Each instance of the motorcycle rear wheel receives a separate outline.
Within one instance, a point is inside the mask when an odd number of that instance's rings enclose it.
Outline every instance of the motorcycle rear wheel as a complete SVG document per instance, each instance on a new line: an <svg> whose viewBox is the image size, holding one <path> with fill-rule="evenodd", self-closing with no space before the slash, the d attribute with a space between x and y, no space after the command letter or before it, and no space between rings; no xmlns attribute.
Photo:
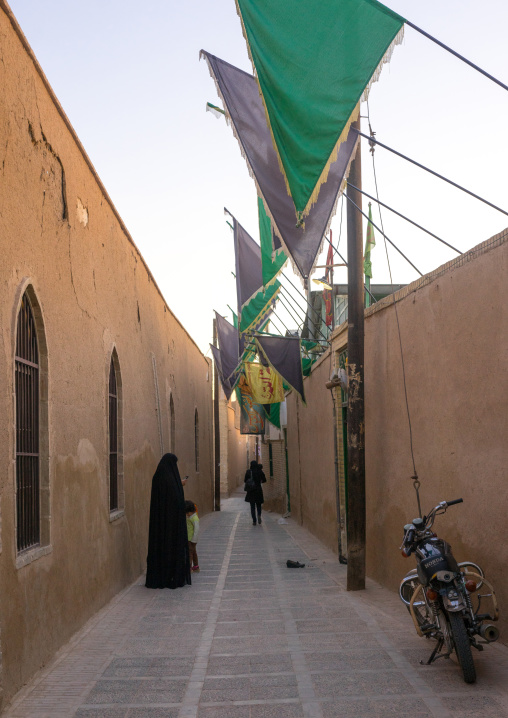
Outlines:
<svg viewBox="0 0 508 718"><path fill-rule="evenodd" d="M466 683L474 683L476 680L476 673L471 650L471 646L469 638L463 618L461 614L453 613L448 613L448 617L457 657Z"/></svg>

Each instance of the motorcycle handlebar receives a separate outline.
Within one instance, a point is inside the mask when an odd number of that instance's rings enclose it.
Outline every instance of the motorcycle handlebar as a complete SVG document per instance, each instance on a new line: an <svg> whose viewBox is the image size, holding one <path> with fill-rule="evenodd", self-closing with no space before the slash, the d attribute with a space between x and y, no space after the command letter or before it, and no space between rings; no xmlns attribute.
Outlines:
<svg viewBox="0 0 508 718"><path fill-rule="evenodd" d="M447 506L450 506L464 502L462 498L454 500L446 502Z"/></svg>

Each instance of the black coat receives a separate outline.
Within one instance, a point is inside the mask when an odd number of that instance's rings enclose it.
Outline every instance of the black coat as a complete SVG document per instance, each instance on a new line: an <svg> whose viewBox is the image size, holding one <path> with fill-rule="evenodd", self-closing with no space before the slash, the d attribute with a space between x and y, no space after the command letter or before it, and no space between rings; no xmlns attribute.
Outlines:
<svg viewBox="0 0 508 718"><path fill-rule="evenodd" d="M257 466L256 466L246 471L245 477L245 481L249 478L252 471L252 476L256 485L254 489L246 492L245 501L249 503L257 503L261 504L264 503L264 497L261 484L266 482L266 478L263 471Z"/></svg>
<svg viewBox="0 0 508 718"><path fill-rule="evenodd" d="M184 492L177 465L177 456L168 453L163 456L156 470L152 482L146 581L146 588L177 588L191 583Z"/></svg>

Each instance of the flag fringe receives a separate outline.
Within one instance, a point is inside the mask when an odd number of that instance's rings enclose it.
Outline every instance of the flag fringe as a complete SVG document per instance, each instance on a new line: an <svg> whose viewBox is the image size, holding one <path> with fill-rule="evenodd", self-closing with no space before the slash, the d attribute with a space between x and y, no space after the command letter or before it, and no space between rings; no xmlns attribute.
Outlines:
<svg viewBox="0 0 508 718"><path fill-rule="evenodd" d="M255 342L258 348L262 353L269 365L273 370L276 373L282 378L291 389L293 391L301 398L303 404L306 405L305 397L280 373L271 362L259 341L255 337ZM300 338L298 338L300 349L300 364L301 362L301 342ZM302 368L302 386L303 384L303 370ZM294 339L288 338L290 340L294 341Z"/></svg>
<svg viewBox="0 0 508 718"><path fill-rule="evenodd" d="M263 202L265 210L271 221L273 227L277 226L268 204L262 192L244 147L240 136L237 130L234 122L228 110L228 106L222 93L218 82L210 62L205 51L200 51L200 59L205 59L208 67L209 73L215 85L216 91L223 104L226 122L231 128L234 136L240 148L241 155L247 166L248 172L255 185L257 194ZM281 240L282 248L285 252L289 260L294 271L298 276L303 277L302 271L294 261L285 244L281 235L280 230L277 229L277 235ZM276 280L275 276L273 281L266 285L267 287ZM281 269L282 270L286 266L286 262Z"/></svg>
<svg viewBox="0 0 508 718"><path fill-rule="evenodd" d="M345 173L333 205L331 209L329 217L324 229L322 238L307 279L314 273L317 263L322 252L326 238L325 235L329 232L332 221L337 211L338 204L346 187L351 165L355 157L358 145L360 141L360 137L358 137L346 168ZM288 256L294 272L300 279L303 287L305 284L305 278L301 271L295 263L287 248L281 233L266 204L263 197L261 196L265 205L265 209L271 218L274 228L284 250Z"/></svg>
<svg viewBox="0 0 508 718"><path fill-rule="evenodd" d="M257 323L266 317L266 316L271 309L271 305L272 301L277 299L281 288L279 287L274 293L263 309L252 321L246 328L240 330L239 327L239 333L243 334L250 330ZM239 318L239 326L241 323L241 315ZM262 291L261 289L258 291Z"/></svg>
<svg viewBox="0 0 508 718"><path fill-rule="evenodd" d="M296 217L298 222L302 222L309 212L311 207L317 200L321 187L327 180L330 167L337 157L339 147L347 137L351 125L360 115L360 101L367 101L372 85L379 79L383 66L390 62L395 46L402 43L404 36L404 23L402 26L388 47L373 74L366 87L363 91L356 106L341 133L326 163L310 197L303 211L298 211L295 206ZM272 130L270 119L259 81L247 34L238 0L235 0L236 9L241 22L242 32L246 42L248 55L251 62L265 111L267 123L278 160L280 169L284 178L288 195L292 197L291 190Z"/></svg>

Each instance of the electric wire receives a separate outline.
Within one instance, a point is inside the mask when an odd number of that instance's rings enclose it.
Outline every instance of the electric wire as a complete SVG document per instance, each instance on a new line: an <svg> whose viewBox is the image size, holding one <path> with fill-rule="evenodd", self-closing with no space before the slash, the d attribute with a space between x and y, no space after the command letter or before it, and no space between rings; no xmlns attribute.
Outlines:
<svg viewBox="0 0 508 718"><path fill-rule="evenodd" d="M286 301L282 294L279 294L279 300L290 316L291 316L292 320L296 322L297 326L297 330L299 331L301 326L302 326L303 322L300 321L299 318L294 316L289 305Z"/></svg>
<svg viewBox="0 0 508 718"><path fill-rule="evenodd" d="M371 145L374 143L431 174L448 183L487 205L508 216L508 211L504 210L469 190L422 164L412 159L400 152L382 143L372 136L369 136L353 128L352 129L362 137L367 139Z"/></svg>
<svg viewBox="0 0 508 718"><path fill-rule="evenodd" d="M372 196L363 190L348 182L348 185L368 198L373 200L382 206L398 216L402 218L447 246L459 254L464 254L462 252L447 242L415 222L399 212L382 202L378 199Z"/></svg>
<svg viewBox="0 0 508 718"><path fill-rule="evenodd" d="M325 240L331 245L333 250L340 258L347 268L348 264L345 259L342 255L338 250L338 249L333 246L333 244L328 237L325 236ZM375 303L378 301L374 296L369 290L365 284L364 285L364 289ZM344 197L345 193L343 193ZM339 239L340 241L340 236Z"/></svg>
<svg viewBox="0 0 508 718"><path fill-rule="evenodd" d="M344 193L349 202L368 220L377 231L381 233L385 240L389 242L401 255L417 272L421 277L423 274L404 254L386 235L373 221L369 219L368 215L364 213L356 203L345 193Z"/></svg>
<svg viewBox="0 0 508 718"><path fill-rule="evenodd" d="M405 19L405 24L414 29L421 34L465 63L504 89L508 91L508 86L457 52L422 29Z"/></svg>
<svg viewBox="0 0 508 718"><path fill-rule="evenodd" d="M413 467L413 479L415 483L415 489L418 478L414 454L412 424L408 397L405 366L404 355L397 303L395 297L395 292L392 295L396 319L400 350L404 392L409 431L410 446L410 450ZM393 278L386 239L380 205L378 209L380 217L380 222L383 229L384 242L390 278L390 282L393 286ZM376 192L377 198L379 195L374 153L374 147L371 148L373 171ZM372 129L370 125L370 113L369 104L367 100L367 108L369 127L372 134ZM421 515L420 503L418 489L416 489L417 494L418 506Z"/></svg>

